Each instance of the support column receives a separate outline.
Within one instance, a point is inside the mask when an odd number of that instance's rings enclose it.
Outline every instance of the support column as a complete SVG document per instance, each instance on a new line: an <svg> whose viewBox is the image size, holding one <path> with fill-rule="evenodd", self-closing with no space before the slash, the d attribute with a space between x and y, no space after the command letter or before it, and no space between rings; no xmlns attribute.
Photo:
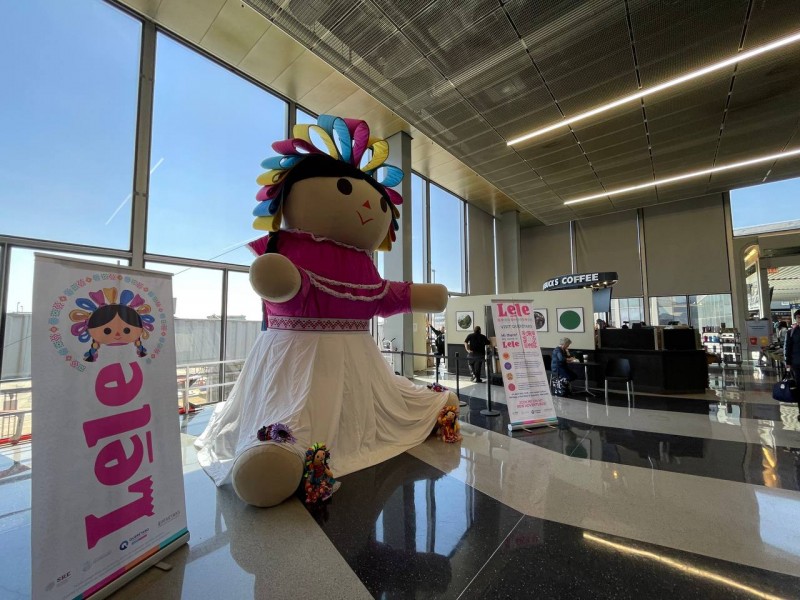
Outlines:
<svg viewBox="0 0 800 600"><path fill-rule="evenodd" d="M760 304L759 317L763 319L771 319L771 306L769 288L767 267L763 265L763 261L759 258L757 262L757 266L759 275L759 288Z"/></svg>
<svg viewBox="0 0 800 600"><path fill-rule="evenodd" d="M519 215L518 211L510 211L500 215L497 221L497 240L498 292L502 294L515 293L520 292L520 238Z"/></svg>
<svg viewBox="0 0 800 600"><path fill-rule="evenodd" d="M645 323L652 325L657 325L657 317L655 322L651 321L650 308L650 299L648 285L646 242L644 223L644 210L641 208L637 210L637 235L643 297L643 319Z"/></svg>
<svg viewBox="0 0 800 600"><path fill-rule="evenodd" d="M391 251L384 255L384 277L389 280L398 281L413 281L412 255L411 162L411 135L401 131L388 138L389 148L389 157L385 163L401 168L405 175L400 184L394 188L403 196L404 202L399 208L401 215L399 221L400 230L395 233L397 238ZM384 339L389 340L394 339L393 345L399 350L413 352L413 314L404 314L390 317L384 321ZM395 359L395 369L407 377L413 377L413 357L406 357L401 371L398 355Z"/></svg>
<svg viewBox="0 0 800 600"><path fill-rule="evenodd" d="M131 245L132 253L130 265L135 268L144 268L144 259L149 190L151 140L155 68L156 36L155 24L151 21L145 20L143 24L139 87L134 170L134 186L132 194L132 236Z"/></svg>

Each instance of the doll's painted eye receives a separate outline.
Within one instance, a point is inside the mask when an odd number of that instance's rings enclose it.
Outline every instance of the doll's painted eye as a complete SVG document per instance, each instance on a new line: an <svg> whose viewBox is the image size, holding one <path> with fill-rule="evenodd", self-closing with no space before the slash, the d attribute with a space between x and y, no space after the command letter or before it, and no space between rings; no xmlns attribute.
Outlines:
<svg viewBox="0 0 800 600"><path fill-rule="evenodd" d="M348 180L344 178L340 178L337 182L337 190L344 195L350 195L353 189L352 184Z"/></svg>
<svg viewBox="0 0 800 600"><path fill-rule="evenodd" d="M111 328L106 327L103 331L105 335L110 335L112 332Z"/></svg>
<svg viewBox="0 0 800 600"><path fill-rule="evenodd" d="M381 203L380 201L381 209L384 213L387 212L388 208L388 204L385 198L381 198Z"/></svg>
<svg viewBox="0 0 800 600"><path fill-rule="evenodd" d="M123 330L123 331L126 335L129 334L130 334L131 330L130 328L126 327Z"/></svg>

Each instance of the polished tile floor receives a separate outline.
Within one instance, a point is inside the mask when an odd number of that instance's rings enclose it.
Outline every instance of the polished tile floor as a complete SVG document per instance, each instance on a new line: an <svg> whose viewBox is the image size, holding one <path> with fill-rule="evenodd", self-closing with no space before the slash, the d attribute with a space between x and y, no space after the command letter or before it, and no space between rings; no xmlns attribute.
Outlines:
<svg viewBox="0 0 800 600"><path fill-rule="evenodd" d="M449 446L433 438L397 458L342 478L343 485L327 505L308 511L297 498L265 511L242 505L229 488L216 489L197 464L191 443L210 417L210 407L181 420L190 543L167 558L174 568L168 572L150 570L115 594L113 598L526 598L544 594L559 598L800 598L800 429L797 405L774 402L769 391L776 375L760 370L712 370L707 393L672 397L638 394L630 407L624 394L612 394L607 404L602 395L555 399L558 425L509 433L502 387L491 387L493 404L501 416L486 418L487 385L462 385L462 443ZM0 598L30 598L30 445L0 449Z"/></svg>

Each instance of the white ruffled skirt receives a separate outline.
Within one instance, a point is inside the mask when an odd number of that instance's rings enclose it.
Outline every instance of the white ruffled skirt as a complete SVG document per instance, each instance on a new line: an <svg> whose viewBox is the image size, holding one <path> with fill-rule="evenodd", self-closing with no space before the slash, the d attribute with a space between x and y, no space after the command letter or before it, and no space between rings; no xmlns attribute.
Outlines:
<svg viewBox="0 0 800 600"><path fill-rule="evenodd" d="M235 458L250 448L263 443L257 439L257 430L273 423L286 424L297 439L295 444L281 443L282 447L304 457L306 449L316 442L326 443L331 453L330 468L337 477L380 463L422 443L432 432L440 409L447 404L448 392L436 393L394 374L368 332L329 332L293 331L272 329L261 333L244 364L243 369L226 402L218 404L205 431L195 442L200 464L218 486L228 483Z"/></svg>

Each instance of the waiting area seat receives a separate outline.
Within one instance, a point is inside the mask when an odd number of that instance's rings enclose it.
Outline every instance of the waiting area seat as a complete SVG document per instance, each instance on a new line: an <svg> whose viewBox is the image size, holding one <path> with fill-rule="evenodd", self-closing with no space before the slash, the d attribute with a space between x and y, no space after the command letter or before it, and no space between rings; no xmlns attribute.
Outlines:
<svg viewBox="0 0 800 600"><path fill-rule="evenodd" d="M610 358L607 362L605 369L605 396L606 404L608 404L608 398L609 382L625 382L629 409L634 406L634 392L633 379L631 367L629 360L624 358Z"/></svg>

